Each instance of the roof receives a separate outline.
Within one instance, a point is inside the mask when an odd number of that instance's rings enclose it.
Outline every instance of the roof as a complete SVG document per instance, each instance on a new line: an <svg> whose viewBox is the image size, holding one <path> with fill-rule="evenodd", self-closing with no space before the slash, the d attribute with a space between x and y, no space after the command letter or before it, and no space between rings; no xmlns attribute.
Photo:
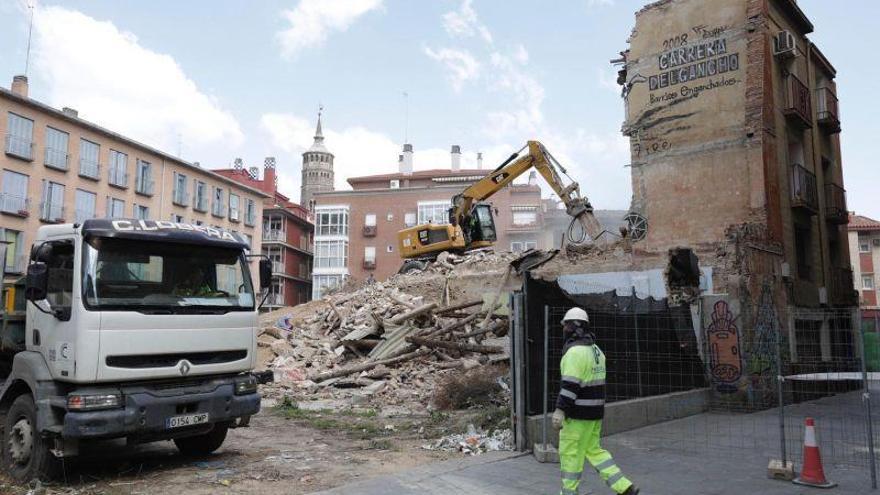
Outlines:
<svg viewBox="0 0 880 495"><path fill-rule="evenodd" d="M436 177L457 177L478 176L482 177L491 172L491 169L461 169L456 171L446 168L442 169L432 169L415 171L409 174L400 173L400 172L388 174L354 177L348 179L348 183L383 181L397 179L428 179Z"/></svg>
<svg viewBox="0 0 880 495"><path fill-rule="evenodd" d="M76 125L87 128L95 132L123 142L131 146L156 155L163 159L183 166L187 168L204 174L225 183L234 185L262 197L270 197L264 192L245 185L204 168L164 152L158 149L122 135L81 118L63 112L36 100L14 94L8 89L0 87L0 96L26 105Z"/></svg>
<svg viewBox="0 0 880 495"><path fill-rule="evenodd" d="M849 231L880 231L880 221L876 220L850 212L848 228Z"/></svg>
<svg viewBox="0 0 880 495"><path fill-rule="evenodd" d="M779 6L783 13L790 17L791 21L793 21L798 29L804 34L808 34L814 32L814 26L798 5L796 0L779 0Z"/></svg>

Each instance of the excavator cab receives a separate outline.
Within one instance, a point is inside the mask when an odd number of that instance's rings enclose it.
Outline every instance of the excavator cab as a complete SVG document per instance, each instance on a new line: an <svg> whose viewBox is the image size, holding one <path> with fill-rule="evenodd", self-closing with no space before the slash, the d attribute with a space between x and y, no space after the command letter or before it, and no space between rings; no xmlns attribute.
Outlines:
<svg viewBox="0 0 880 495"><path fill-rule="evenodd" d="M497 240L497 236L492 209L491 205L484 203L477 203L473 208L466 221L467 225L462 225L462 230L465 236L466 244L472 247L481 247L490 245Z"/></svg>

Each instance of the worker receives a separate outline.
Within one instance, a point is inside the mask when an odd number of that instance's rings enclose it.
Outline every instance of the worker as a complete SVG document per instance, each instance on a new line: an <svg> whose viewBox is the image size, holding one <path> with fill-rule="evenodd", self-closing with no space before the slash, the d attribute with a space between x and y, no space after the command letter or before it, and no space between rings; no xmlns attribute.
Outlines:
<svg viewBox="0 0 880 495"><path fill-rule="evenodd" d="M590 328L589 316L585 310L575 307L567 311L563 319L564 348L561 363L561 387L552 421L555 429L561 429L559 437L559 453L561 466L562 486L561 495L577 495L585 460L589 461L604 482L617 494L637 495L640 489L626 478L609 453L600 446L602 420L604 415L606 364L605 355L595 343L595 337Z"/></svg>

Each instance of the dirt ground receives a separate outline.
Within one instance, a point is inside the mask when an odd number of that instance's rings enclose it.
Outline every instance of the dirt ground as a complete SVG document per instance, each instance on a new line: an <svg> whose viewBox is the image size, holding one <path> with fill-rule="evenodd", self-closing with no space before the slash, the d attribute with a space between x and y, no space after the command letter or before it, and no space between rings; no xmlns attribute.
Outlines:
<svg viewBox="0 0 880 495"><path fill-rule="evenodd" d="M421 447L447 431L461 427L461 418L444 414L435 414L429 417L384 417L373 410L307 411L292 407L265 408L252 419L250 427L231 430L223 446L213 455L201 459L179 455L172 442L160 442L129 449L121 441L92 446L86 455L66 467L66 481L55 482L32 491L33 486L19 486L0 478L0 493L20 495L61 494L70 495L199 494L295 494L316 492L363 478L394 472L423 464L461 456L461 453L426 450Z"/></svg>

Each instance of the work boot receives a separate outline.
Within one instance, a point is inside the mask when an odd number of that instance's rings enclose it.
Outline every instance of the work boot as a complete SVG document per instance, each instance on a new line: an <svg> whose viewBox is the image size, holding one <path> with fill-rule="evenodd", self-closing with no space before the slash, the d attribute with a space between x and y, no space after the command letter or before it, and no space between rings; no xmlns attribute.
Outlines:
<svg viewBox="0 0 880 495"><path fill-rule="evenodd" d="M640 492L639 488L635 485L633 484L624 492L620 495L638 495Z"/></svg>

